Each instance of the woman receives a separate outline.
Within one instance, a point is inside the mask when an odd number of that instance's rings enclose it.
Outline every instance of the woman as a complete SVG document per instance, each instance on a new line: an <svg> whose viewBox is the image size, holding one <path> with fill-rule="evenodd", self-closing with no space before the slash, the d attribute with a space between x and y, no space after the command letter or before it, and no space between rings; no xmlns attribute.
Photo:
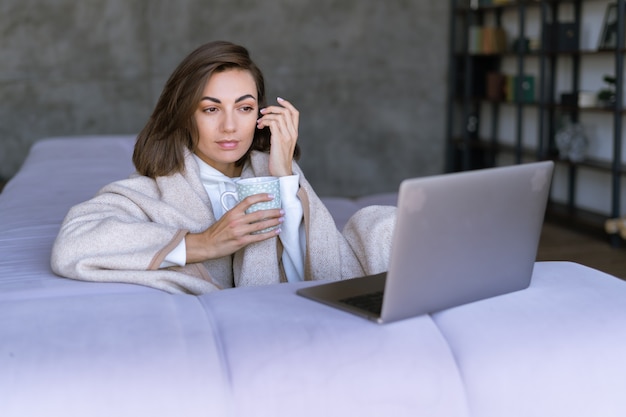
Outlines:
<svg viewBox="0 0 626 417"><path fill-rule="evenodd" d="M394 211L387 207L360 211L347 226L343 236L336 228L332 218L293 160L299 158L298 135L299 112L289 101L279 98L275 105L266 106L263 76L244 47L221 41L202 45L183 60L168 80L148 122L138 136L132 159L138 172L130 178L107 185L92 199L72 208L63 223L52 252L52 269L61 276L83 280L139 283L172 292L201 293L228 287L321 279L342 279L385 270ZM234 190L234 179L276 175L280 180L282 208L245 213L252 204L271 200L273 195L263 194L248 197L226 212L220 204L221 194Z"/></svg>

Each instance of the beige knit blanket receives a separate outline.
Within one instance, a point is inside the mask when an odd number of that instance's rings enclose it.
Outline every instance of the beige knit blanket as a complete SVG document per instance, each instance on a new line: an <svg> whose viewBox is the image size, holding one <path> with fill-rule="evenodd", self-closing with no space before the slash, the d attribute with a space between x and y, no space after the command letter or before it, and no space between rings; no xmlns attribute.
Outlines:
<svg viewBox="0 0 626 417"><path fill-rule="evenodd" d="M201 182L197 164L189 152L185 161L185 173L152 179L137 175L107 185L90 200L75 206L68 212L52 250L51 265L54 272L64 277L89 281L131 283L153 287L173 293L201 294L219 289L237 286L263 285L284 282L284 274L280 265L281 247L278 237L247 246L233 255L201 263L163 269L158 268L166 256L184 237L188 232L197 233L207 229L215 220L209 198ZM303 204L306 235L305 280L331 279L336 280L381 272L387 269L392 235L395 219L395 206L374 206L365 208L356 213L341 232L337 231L333 218L306 179L298 166L294 163L294 171L300 175L300 190L298 194ZM241 177L268 176L268 154L255 152Z"/></svg>

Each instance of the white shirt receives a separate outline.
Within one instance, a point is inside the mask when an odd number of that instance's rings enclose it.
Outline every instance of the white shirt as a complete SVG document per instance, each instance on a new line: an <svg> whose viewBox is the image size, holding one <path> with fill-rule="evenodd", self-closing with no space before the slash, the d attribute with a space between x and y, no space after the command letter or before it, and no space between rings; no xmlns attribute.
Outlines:
<svg viewBox="0 0 626 417"><path fill-rule="evenodd" d="M299 174L289 176L279 177L280 184L282 208L285 212L284 219L279 237L284 248L282 256L284 271L289 282L302 281L304 277L304 258L306 243L303 221L303 212L302 205L297 195L299 188ZM209 197L215 218L219 220L225 213L220 200L223 193L227 191L236 191L235 182L238 178L230 178L204 162L197 156L193 155L200 169L200 179ZM160 267L163 268L176 265L183 267L186 263L186 250L185 239L183 239L176 248L167 255Z"/></svg>

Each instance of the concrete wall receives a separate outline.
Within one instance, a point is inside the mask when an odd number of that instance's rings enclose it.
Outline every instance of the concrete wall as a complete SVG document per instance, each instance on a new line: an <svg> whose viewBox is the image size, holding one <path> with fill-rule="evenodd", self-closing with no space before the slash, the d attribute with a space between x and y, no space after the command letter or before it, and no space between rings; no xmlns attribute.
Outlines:
<svg viewBox="0 0 626 417"><path fill-rule="evenodd" d="M145 123L167 77L180 60L199 44L220 38L246 45L265 74L270 97L281 96L293 102L301 112L300 143L303 149L302 167L321 195L360 195L372 192L393 191L404 177L437 173L443 170L449 1L423 0L183 0L1 0L0 9L0 177L8 178L17 171L33 141L46 136L109 133L137 133Z"/></svg>

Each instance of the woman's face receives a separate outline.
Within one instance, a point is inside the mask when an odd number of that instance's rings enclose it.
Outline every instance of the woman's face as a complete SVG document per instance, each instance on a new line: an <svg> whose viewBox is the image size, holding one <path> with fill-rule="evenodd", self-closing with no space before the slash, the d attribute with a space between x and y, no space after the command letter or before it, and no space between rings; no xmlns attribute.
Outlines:
<svg viewBox="0 0 626 417"><path fill-rule="evenodd" d="M256 127L256 123L258 116L258 101L256 84L250 72L244 70L233 69L213 74L205 85L201 99L194 114L199 136L195 154L209 165L230 177L235 177L241 175L241 167L235 167L235 162L242 158L251 146Z"/></svg>

